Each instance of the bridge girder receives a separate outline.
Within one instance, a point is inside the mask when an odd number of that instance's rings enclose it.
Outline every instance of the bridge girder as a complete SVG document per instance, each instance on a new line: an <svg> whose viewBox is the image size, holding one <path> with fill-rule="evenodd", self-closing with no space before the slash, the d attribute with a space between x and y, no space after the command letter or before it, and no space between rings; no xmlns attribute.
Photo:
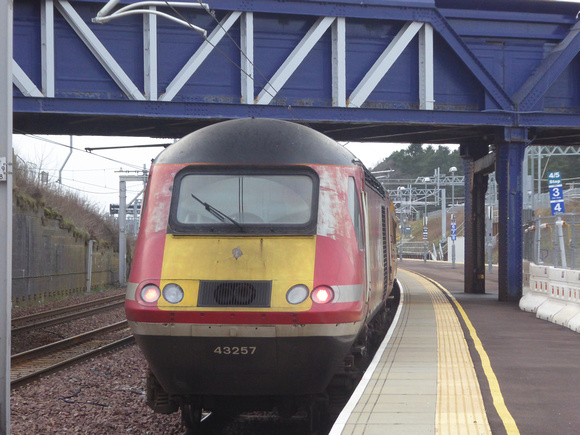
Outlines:
<svg viewBox="0 0 580 435"><path fill-rule="evenodd" d="M576 21L577 6L549 1L489 0L484 11L467 0L360 1L350 0L316 1L227 0L212 2L213 11L187 9L179 12L180 17L208 31L207 37L173 22L160 21L155 15L125 17L101 26L91 21L105 3L92 0L21 0L14 2L14 126L17 132L36 133L117 135L179 137L206 125L230 118L263 117L303 122L338 140L380 142L459 143L466 151L466 204L473 219L466 233L471 240L465 277L474 292L483 291L481 219L486 176L494 164L510 176L500 174L500 228L505 227L500 237L500 296L506 300L517 299L521 293L521 251L518 234L521 217L521 159L526 145L580 145L580 88L577 81L580 71L580 27ZM491 143L496 146L497 158L485 156Z"/></svg>
<svg viewBox="0 0 580 435"><path fill-rule="evenodd" d="M537 144L548 144L566 130L566 143L580 143L576 115L580 91L573 81L578 68L578 40L574 16L563 14L560 4L552 15L530 4L530 12L503 10L468 10L461 1L361 2L347 0L320 2L298 0L281 2L229 0L212 3L213 15L201 10L184 9L179 11L187 20L208 30L207 40L194 31L152 15L124 17L103 25L90 22L105 2L82 0L19 0L14 8L14 120L17 130L32 133L100 134L106 125L107 134L176 137L222 119L258 116L308 122L311 126L339 140L456 143L477 141L484 145L494 142L496 127L522 126L530 128ZM562 89L574 89L574 95L563 95Z"/></svg>

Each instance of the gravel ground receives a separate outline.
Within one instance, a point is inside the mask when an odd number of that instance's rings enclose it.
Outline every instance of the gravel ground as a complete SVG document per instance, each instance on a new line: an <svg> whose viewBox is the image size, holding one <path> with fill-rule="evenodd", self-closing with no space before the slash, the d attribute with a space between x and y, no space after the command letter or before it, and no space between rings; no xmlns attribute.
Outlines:
<svg viewBox="0 0 580 435"><path fill-rule="evenodd" d="M121 350L83 363L12 392L11 397L11 426L12 434L150 434L183 434L180 412L169 415L154 414L145 403L145 383L146 363L136 344Z"/></svg>
<svg viewBox="0 0 580 435"><path fill-rule="evenodd" d="M11 392L11 430L14 435L47 434L183 434L180 412L169 415L156 414L145 404L146 362L136 344L83 363ZM43 331L18 334L12 338L12 348L15 353L65 338L125 319L124 308L119 308L103 314L47 328ZM13 310L13 317L16 317L114 295L125 290L115 289L107 292L93 293L36 307Z"/></svg>

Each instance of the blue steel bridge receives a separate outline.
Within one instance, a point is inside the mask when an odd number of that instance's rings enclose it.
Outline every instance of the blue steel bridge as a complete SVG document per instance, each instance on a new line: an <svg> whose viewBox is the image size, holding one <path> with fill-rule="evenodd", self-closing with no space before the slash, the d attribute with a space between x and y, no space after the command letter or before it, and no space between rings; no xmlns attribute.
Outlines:
<svg viewBox="0 0 580 435"><path fill-rule="evenodd" d="M15 0L13 15L13 115L15 132L43 134L122 135L153 137L180 137L200 127L227 119L250 117L276 118L304 123L340 141L460 143L466 186L466 241L465 292L485 292L484 244L485 228L484 205L488 174L495 171L499 186L499 299L516 301L521 296L522 280L521 260L522 162L526 146L580 144L579 3L532 0L411 0L407 1L353 0L211 0L200 6L198 2L156 2L73 0Z"/></svg>

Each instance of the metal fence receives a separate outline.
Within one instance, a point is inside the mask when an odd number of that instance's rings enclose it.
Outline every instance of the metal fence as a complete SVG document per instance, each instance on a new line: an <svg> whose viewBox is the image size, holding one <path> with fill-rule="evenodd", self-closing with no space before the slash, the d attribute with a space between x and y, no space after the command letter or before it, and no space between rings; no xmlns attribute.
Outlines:
<svg viewBox="0 0 580 435"><path fill-rule="evenodd" d="M425 243L423 242L406 241L398 244L398 252L399 256L405 258L409 258L422 259L425 254Z"/></svg>
<svg viewBox="0 0 580 435"><path fill-rule="evenodd" d="M397 250L399 259L407 258L416 259L424 259L426 255L428 260L440 260L444 261L447 260L448 247L446 242L440 243L428 243L426 246L425 242L419 242L410 241L397 244Z"/></svg>
<svg viewBox="0 0 580 435"><path fill-rule="evenodd" d="M524 225L524 241L523 252L524 260L528 260L537 264L575 269L580 269L580 218L580 214L576 213L567 213L554 216L540 216L536 218Z"/></svg>

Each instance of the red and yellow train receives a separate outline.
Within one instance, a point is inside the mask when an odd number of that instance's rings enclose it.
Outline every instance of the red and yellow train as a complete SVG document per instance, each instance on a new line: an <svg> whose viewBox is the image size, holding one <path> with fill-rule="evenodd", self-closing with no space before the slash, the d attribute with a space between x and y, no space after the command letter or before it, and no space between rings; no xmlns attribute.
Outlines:
<svg viewBox="0 0 580 435"><path fill-rule="evenodd" d="M203 410L237 409L246 406L275 405L280 409L293 409L323 393L333 378L354 370L353 355L362 354L377 325L384 325L396 268L394 207L380 184L350 152L325 135L295 123L264 119L244 119L218 123L191 133L159 154L151 167L140 228L126 295L126 313L135 337L150 366L146 401L157 412L171 413L180 408L187 426L195 425Z"/></svg>

